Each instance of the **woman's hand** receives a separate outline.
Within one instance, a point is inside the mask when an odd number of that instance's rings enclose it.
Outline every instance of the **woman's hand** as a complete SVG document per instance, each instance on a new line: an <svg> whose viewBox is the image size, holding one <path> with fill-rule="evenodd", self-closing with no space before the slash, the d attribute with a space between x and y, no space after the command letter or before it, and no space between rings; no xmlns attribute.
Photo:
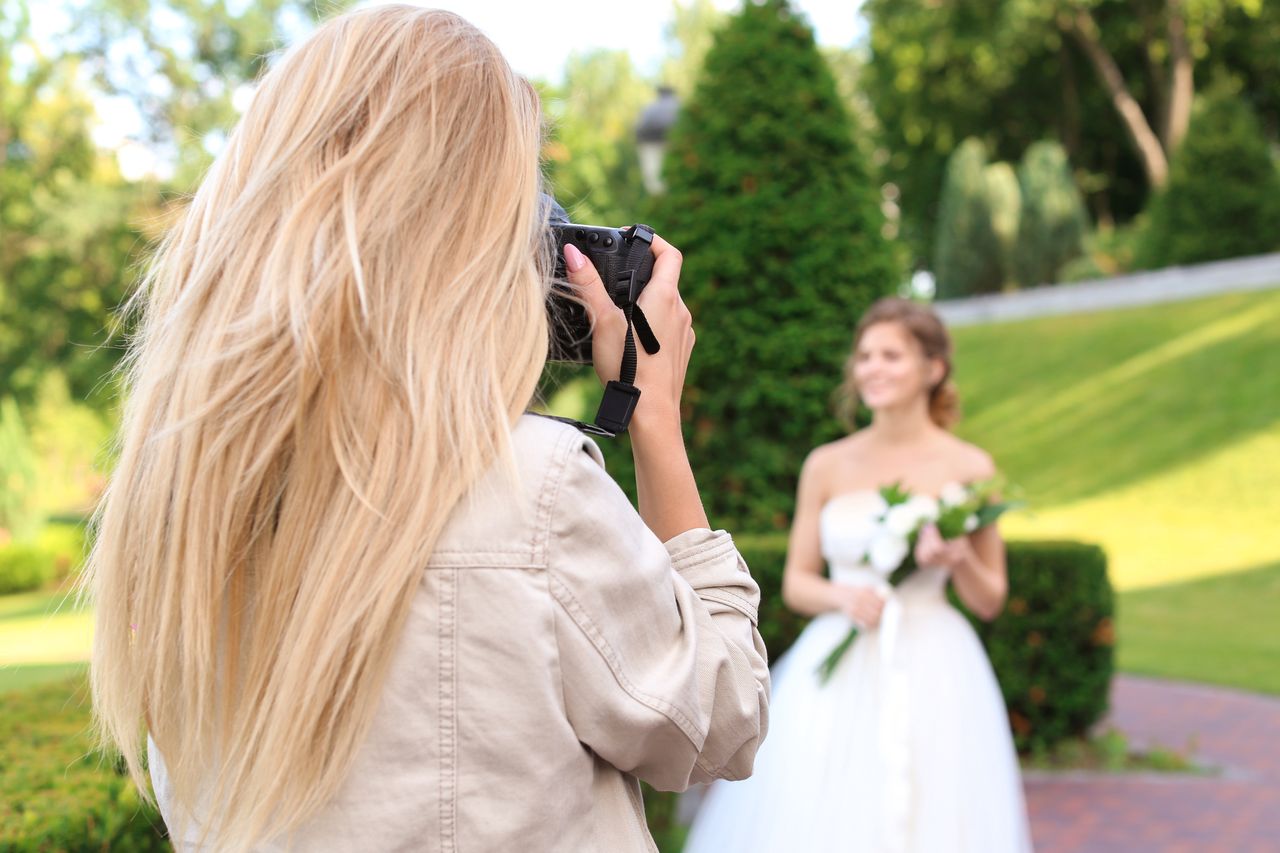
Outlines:
<svg viewBox="0 0 1280 853"><path fill-rule="evenodd" d="M637 301L660 344L660 352L650 356L637 342L638 363L635 384L642 392L634 417L646 421L660 420L679 425L681 397L687 366L695 341L690 313L680 297L678 287L682 261L680 251L655 234L652 245L655 261L652 276ZM623 352L626 328L625 314L611 300L595 268L588 258L569 243L564 250L569 281L584 300L593 323L592 349L595 370L602 383L618 379Z"/></svg>
<svg viewBox="0 0 1280 853"><path fill-rule="evenodd" d="M968 536L960 536L951 540L943 539L936 525L930 524L921 529L914 552L917 565L924 567L934 567L943 568L953 574L966 571L980 560Z"/></svg>
<svg viewBox="0 0 1280 853"><path fill-rule="evenodd" d="M850 586L833 584L832 589L835 595L838 609L852 620L860 629L869 630L878 627L886 599L878 590L869 586Z"/></svg>

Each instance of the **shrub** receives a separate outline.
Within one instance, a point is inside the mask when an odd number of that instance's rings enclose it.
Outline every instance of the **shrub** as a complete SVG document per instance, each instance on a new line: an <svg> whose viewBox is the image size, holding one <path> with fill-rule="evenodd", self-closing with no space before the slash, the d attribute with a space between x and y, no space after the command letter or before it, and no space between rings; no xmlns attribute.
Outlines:
<svg viewBox="0 0 1280 853"><path fill-rule="evenodd" d="M1182 143L1173 156L1168 183L1150 204L1150 219L1143 246L1143 261L1153 267L1200 262L1266 252L1280 247L1280 176L1256 116L1244 101L1235 96L1215 96L1200 102Z"/></svg>
<svg viewBox="0 0 1280 853"><path fill-rule="evenodd" d="M24 539L30 536L39 525L39 513L36 502L37 482L34 453L27 429L17 403L10 397L0 398L0 542L9 538Z"/></svg>
<svg viewBox="0 0 1280 853"><path fill-rule="evenodd" d="M939 204L939 215L935 241L934 271L937 285L937 298L955 298L1001 290L1003 275L1000 266L1000 244L993 226L989 189L986 175L987 157L985 147L979 139L970 138L961 143L949 158Z"/></svg>
<svg viewBox="0 0 1280 853"><path fill-rule="evenodd" d="M1023 201L1017 175L1009 164L1002 162L988 164L984 171L988 206L991 214L992 230L998 240L1001 286L1013 283L1014 259L1022 216Z"/></svg>
<svg viewBox="0 0 1280 853"><path fill-rule="evenodd" d="M37 589L52 579L53 573L53 566L46 553L33 545L12 544L0 548L0 595L27 591Z"/></svg>
<svg viewBox="0 0 1280 853"><path fill-rule="evenodd" d="M1108 278L1126 274L1140 269L1138 253L1145 219L1141 217L1124 226L1100 227L1088 233L1084 240L1085 253L1064 265L1058 275L1059 282L1075 282Z"/></svg>
<svg viewBox="0 0 1280 853"><path fill-rule="evenodd" d="M1000 682L1019 751L1042 751L1069 737L1083 736L1105 714L1114 667L1114 595L1107 576L1106 554L1097 546L1074 542L1015 542L1008 544L1009 596L1003 614L991 623L974 622Z"/></svg>
<svg viewBox="0 0 1280 853"><path fill-rule="evenodd" d="M27 543L14 543L0 547L0 595L36 589L52 581L61 581L75 573L83 562L84 540L83 531L78 525L64 524L49 524L44 527L34 541Z"/></svg>
<svg viewBox="0 0 1280 853"><path fill-rule="evenodd" d="M163 834L163 824L156 810L142 805L135 787L121 769L104 760L93 748L88 736L89 716L87 693L83 677L6 694L0 698L0 788L6 795L0 799L0 849L8 851L83 851L111 850L115 853L171 850Z"/></svg>
<svg viewBox="0 0 1280 853"><path fill-rule="evenodd" d="M1025 152L1018 176L1022 201L1022 211L1014 256L1014 274L1020 284L1027 286L1054 283L1060 280L1063 266L1082 254L1087 226L1087 217L1084 204L1071 173L1066 153L1057 142L1043 141L1031 145Z"/></svg>
<svg viewBox="0 0 1280 853"><path fill-rule="evenodd" d="M680 289L697 323L698 343L688 371L685 391L687 443L709 515L718 526L764 530L784 526L793 508L796 478L808 450L843 433L829 406L859 316L876 298L893 292L903 279L892 247L885 237L880 192L854 142L854 127L808 25L781 0L747 4L717 32L698 85L673 129L663 172L669 191L656 202L651 220L660 233L686 252ZM610 468L620 482L630 486L631 459L622 447L610 449Z"/></svg>

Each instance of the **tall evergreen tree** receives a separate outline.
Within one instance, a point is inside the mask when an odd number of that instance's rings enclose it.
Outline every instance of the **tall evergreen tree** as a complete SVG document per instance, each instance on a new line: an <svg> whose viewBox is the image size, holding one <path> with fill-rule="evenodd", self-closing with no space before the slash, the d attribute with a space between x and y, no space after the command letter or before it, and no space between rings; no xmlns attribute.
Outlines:
<svg viewBox="0 0 1280 853"><path fill-rule="evenodd" d="M1065 150L1056 141L1044 140L1029 147L1019 168L1018 178L1022 194L1022 212L1015 255L1015 272L1020 285L1032 286L1057 282L1063 266L1084 252L1083 242L1088 226L1084 204L1073 178Z"/></svg>
<svg viewBox="0 0 1280 853"><path fill-rule="evenodd" d="M842 434L830 407L858 316L875 298L893 291L902 277L894 248L886 239L878 189L854 143L852 124L808 24L783 0L749 3L718 32L695 91L674 128L664 170L669 192L654 204L653 225L685 253L681 290L694 316L698 337L685 388L687 439L707 508L715 523L757 530L783 527L789 522L798 472L808 449Z"/></svg>
<svg viewBox="0 0 1280 853"><path fill-rule="evenodd" d="M969 138L956 148L948 162L941 198L933 267L937 283L937 295L942 298L953 298L998 291L1003 284L1002 247L993 222L992 197L986 171L988 167L985 145L977 138Z"/></svg>
<svg viewBox="0 0 1280 853"><path fill-rule="evenodd" d="M1236 96L1219 94L1200 102L1187 136L1175 158L1167 188L1154 199L1142 250L1145 266L1194 263L1266 252L1280 248L1280 175L1256 116L1245 101Z"/></svg>

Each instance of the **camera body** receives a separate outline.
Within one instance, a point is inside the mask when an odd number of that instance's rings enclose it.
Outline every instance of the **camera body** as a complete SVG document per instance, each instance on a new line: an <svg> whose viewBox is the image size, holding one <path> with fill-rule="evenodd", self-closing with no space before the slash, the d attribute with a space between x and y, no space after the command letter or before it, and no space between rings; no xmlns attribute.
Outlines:
<svg viewBox="0 0 1280 853"><path fill-rule="evenodd" d="M610 297L620 309L637 297L651 277L655 259L650 249L652 230L640 224L624 229L570 223L565 215L560 222L553 217L549 227L556 258L555 284L548 305L551 340L549 360L587 364L592 362L591 325L584 307L567 289L564 250L565 244L572 244L594 264Z"/></svg>

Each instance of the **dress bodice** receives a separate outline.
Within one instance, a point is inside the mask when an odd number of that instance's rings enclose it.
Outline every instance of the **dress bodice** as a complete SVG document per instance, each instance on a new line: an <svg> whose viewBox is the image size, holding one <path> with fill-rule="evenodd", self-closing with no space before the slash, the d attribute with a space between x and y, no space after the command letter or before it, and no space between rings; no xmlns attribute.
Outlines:
<svg viewBox="0 0 1280 853"><path fill-rule="evenodd" d="M883 500L876 491L867 488L840 494L827 501L820 513L820 538L822 554L828 563L830 579L837 583L856 585L873 585L883 581L884 577L867 563L864 556L876 532L875 518L883 509ZM948 574L944 568L923 567L905 580L898 588L899 594L911 597L923 596L943 600Z"/></svg>

